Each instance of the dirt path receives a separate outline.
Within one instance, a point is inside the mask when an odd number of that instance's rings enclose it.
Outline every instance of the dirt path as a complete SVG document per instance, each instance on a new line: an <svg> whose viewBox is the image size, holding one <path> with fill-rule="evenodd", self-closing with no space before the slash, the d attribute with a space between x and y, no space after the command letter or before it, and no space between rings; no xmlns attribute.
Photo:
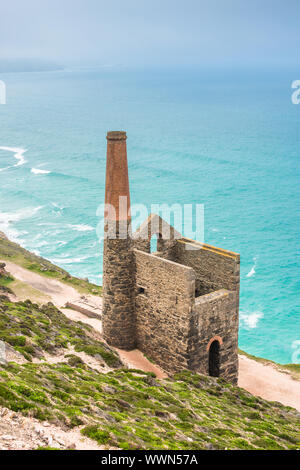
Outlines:
<svg viewBox="0 0 300 470"><path fill-rule="evenodd" d="M149 361L143 354L141 351L137 350L131 351L127 351L116 349L122 361L128 368L133 369L138 369L142 370L146 372L151 372L155 373L158 378L166 378L167 374L158 366ZM101 334L102 332L102 323L100 320L88 318L84 315L78 312L68 309L62 309L63 313L70 319L74 321L80 321L88 324Z"/></svg>
<svg viewBox="0 0 300 470"><path fill-rule="evenodd" d="M122 361L122 362L126 364L128 368L134 369L138 369L142 370L146 372L152 372L156 374L157 378L161 379L163 378L167 378L168 376L161 368L148 360L141 351L137 350L138 349L131 351L127 351L116 349Z"/></svg>
<svg viewBox="0 0 300 470"><path fill-rule="evenodd" d="M87 324L91 326L97 331L101 334L102 334L102 321L97 319L87 317L87 316L81 313L68 308L62 308L61 310L64 314L67 317L71 320L78 322L82 322Z"/></svg>
<svg viewBox="0 0 300 470"><path fill-rule="evenodd" d="M270 401L277 401L285 405L293 407L300 411L300 382L295 380L287 373L280 372L271 365L262 364L245 356L239 356L239 386L245 389L254 395ZM152 363L138 350L130 351L117 350L123 362L130 368L134 368L150 372L154 372L158 378L163 378L167 376L165 372L156 365ZM102 334L102 322L95 319L90 319L79 313L65 309L62 311L71 319L75 321L81 321L89 324Z"/></svg>
<svg viewBox="0 0 300 470"><path fill-rule="evenodd" d="M19 413L14 412L5 408L0 408L0 450L34 450L40 447L48 447L60 449L95 450L103 450L104 446L100 446L94 441L85 437L81 434L79 429L65 431L58 427L46 422L42 423L34 418L25 417Z"/></svg>
<svg viewBox="0 0 300 470"><path fill-rule="evenodd" d="M239 386L245 389L251 393L267 400L280 402L288 406L292 406L300 411L300 382L292 379L290 375L277 370L271 365L262 364L245 356L240 356ZM41 292L53 301L52 302L61 309L68 302L78 302L81 298L81 294L76 291L76 289L57 280L47 278L27 270L13 263L5 261L8 271L17 279L28 284L34 289ZM157 366L151 362L138 350L129 352L118 350L119 355L125 364L130 368L134 368L156 373L158 378L162 378L167 375ZM84 322L94 327L94 329L102 333L102 324L100 320L87 317L83 314L70 309L62 309L63 313L72 320ZM98 305L100 311L102 307L102 298L90 295L86 295L87 300Z"/></svg>
<svg viewBox="0 0 300 470"><path fill-rule="evenodd" d="M60 308L64 307L67 302L76 303L82 302L82 295L74 288L58 280L48 278L28 270L8 261L3 261L6 265L6 270L12 274L16 279L28 285L35 290L40 292L53 302L53 304ZM85 299L93 305L100 309L102 308L102 300L100 297L86 294Z"/></svg>
<svg viewBox="0 0 300 470"><path fill-rule="evenodd" d="M295 408L300 412L300 382L291 378L290 374L281 372L271 365L263 364L244 356L239 356L239 386L245 389L254 395L270 401L276 401L288 406Z"/></svg>

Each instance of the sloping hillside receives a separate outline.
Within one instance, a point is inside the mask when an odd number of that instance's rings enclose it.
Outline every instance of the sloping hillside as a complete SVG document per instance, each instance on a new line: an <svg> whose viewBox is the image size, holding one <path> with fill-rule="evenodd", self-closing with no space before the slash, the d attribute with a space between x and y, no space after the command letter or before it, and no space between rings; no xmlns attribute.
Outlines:
<svg viewBox="0 0 300 470"><path fill-rule="evenodd" d="M12 291L17 287L20 291L19 283L0 264L0 347L0 405L3 429L13 431L17 422L23 423L27 430L21 443L19 434L0 437L0 448L11 448L18 443L27 449L36 447L38 442L51 443L51 432L62 441L60 448L65 448L81 435L85 437L79 448L92 448L91 442L109 448L137 449L299 449L300 414L296 410L255 397L243 389L231 385L220 379L211 378L185 371L172 378L157 379L154 374L126 368L117 353L104 342L99 332L85 323L70 320L52 303L38 304L28 300L17 303ZM58 267L0 236L0 258L17 264L48 279L57 279L85 293L99 293L102 289L85 281L74 278ZM25 291L30 298L31 288L24 284ZM41 422L42 430L37 429L37 420ZM38 298L35 291L32 298Z"/></svg>
<svg viewBox="0 0 300 470"><path fill-rule="evenodd" d="M183 372L170 379L158 380L152 374L123 368L118 357L109 347L97 339L97 333L90 327L70 321L52 305L40 307L29 302L13 303L4 296L0 297L0 338L10 345L22 357L22 361L0 366L0 406L16 411L43 421L47 421L63 428L79 428L83 434L106 446L127 449L295 449L300 446L299 437L300 427L299 412L276 403L267 402L221 380ZM89 366L88 357L96 358L103 369L103 373ZM54 359L59 355L61 359L57 364Z"/></svg>
<svg viewBox="0 0 300 470"><path fill-rule="evenodd" d="M86 280L76 278L63 269L53 264L49 261L30 252L19 245L11 241L0 231L0 259L5 261L5 260L13 262L31 271L52 279L56 279L65 283L66 284L76 288L79 292L100 295L102 291L102 288L89 282Z"/></svg>

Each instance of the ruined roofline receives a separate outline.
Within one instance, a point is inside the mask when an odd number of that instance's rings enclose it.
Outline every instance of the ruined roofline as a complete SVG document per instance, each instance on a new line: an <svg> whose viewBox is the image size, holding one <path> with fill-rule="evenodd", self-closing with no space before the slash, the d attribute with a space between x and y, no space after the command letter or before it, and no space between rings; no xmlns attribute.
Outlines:
<svg viewBox="0 0 300 470"><path fill-rule="evenodd" d="M190 311L191 315L198 315L197 307L205 304L209 304L213 302L217 302L233 294L233 291L223 288L216 288L216 289L206 294L201 295L198 297L196 297L194 289L190 299L191 305L194 305L194 308ZM192 286L196 279L196 275L195 270L191 267L182 264L178 262L172 261L165 258L162 258L156 254L148 253L138 249L133 250L135 256L142 256L151 260L162 263L166 266L169 266L179 270L180 272L184 271L187 275L187 280L190 284Z"/></svg>
<svg viewBox="0 0 300 470"><path fill-rule="evenodd" d="M183 236L172 226L167 222L160 216L154 213L152 213L137 229L132 236L135 241L141 237L144 239L151 239L152 236L160 232L164 240L164 231L170 235L170 240L174 240L180 243L187 243L200 249L206 250L220 255L234 259L239 261L240 257L240 254L197 241L188 238Z"/></svg>
<svg viewBox="0 0 300 470"><path fill-rule="evenodd" d="M154 259L159 260L165 263L166 264L171 265L176 267L180 267L182 269L186 270L186 271L191 273L195 278L195 272L193 268L174 261L169 260L165 258L160 257L158 254L154 253L148 253L142 250L140 250L136 248L134 248L133 251L135 253L141 254L147 257Z"/></svg>
<svg viewBox="0 0 300 470"><path fill-rule="evenodd" d="M216 290L206 294L204 294L196 298L195 301L196 306L200 304L208 303L210 302L214 302L219 299L224 297L228 297L229 296L231 291L230 291L226 289L216 289Z"/></svg>
<svg viewBox="0 0 300 470"><path fill-rule="evenodd" d="M196 245L201 249L208 251L227 257L237 260L241 259L240 258L240 254L220 248L207 244L203 243L184 237L176 241L180 242L178 243L182 243L186 244L187 243L194 246Z"/></svg>
<svg viewBox="0 0 300 470"><path fill-rule="evenodd" d="M161 217L157 214L151 213L147 219L139 226L132 236L133 239L137 239L141 238L150 240L152 236L157 234L161 234L162 238L165 239L164 234L169 235L171 240L177 240L182 238L182 235L172 226Z"/></svg>

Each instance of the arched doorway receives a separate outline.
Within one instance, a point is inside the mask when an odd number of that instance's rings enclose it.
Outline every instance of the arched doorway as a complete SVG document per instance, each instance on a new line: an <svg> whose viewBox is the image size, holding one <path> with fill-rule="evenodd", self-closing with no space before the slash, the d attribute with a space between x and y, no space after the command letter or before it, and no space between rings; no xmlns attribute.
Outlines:
<svg viewBox="0 0 300 470"><path fill-rule="evenodd" d="M219 377L220 375L220 344L218 340L216 340L211 343L209 350L209 375L213 377Z"/></svg>

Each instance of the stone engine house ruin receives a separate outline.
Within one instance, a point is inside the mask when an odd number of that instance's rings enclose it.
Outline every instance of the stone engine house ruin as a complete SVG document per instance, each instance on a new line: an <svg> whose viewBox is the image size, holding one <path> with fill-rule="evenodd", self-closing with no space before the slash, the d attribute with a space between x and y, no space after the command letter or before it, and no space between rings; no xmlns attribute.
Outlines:
<svg viewBox="0 0 300 470"><path fill-rule="evenodd" d="M175 230L157 215L151 215L136 232L127 237L122 237L121 232L131 227L129 183L125 132L108 132L105 207L113 207L114 211L106 210L105 219L105 228L103 276L103 334L108 344L121 349L130 350L138 348L169 373L187 369L216 377L220 376L233 383L237 383L238 375L238 337L239 313L240 255L182 237ZM150 253L150 240L155 233L158 237L157 253ZM111 232L114 228L116 235Z"/></svg>

